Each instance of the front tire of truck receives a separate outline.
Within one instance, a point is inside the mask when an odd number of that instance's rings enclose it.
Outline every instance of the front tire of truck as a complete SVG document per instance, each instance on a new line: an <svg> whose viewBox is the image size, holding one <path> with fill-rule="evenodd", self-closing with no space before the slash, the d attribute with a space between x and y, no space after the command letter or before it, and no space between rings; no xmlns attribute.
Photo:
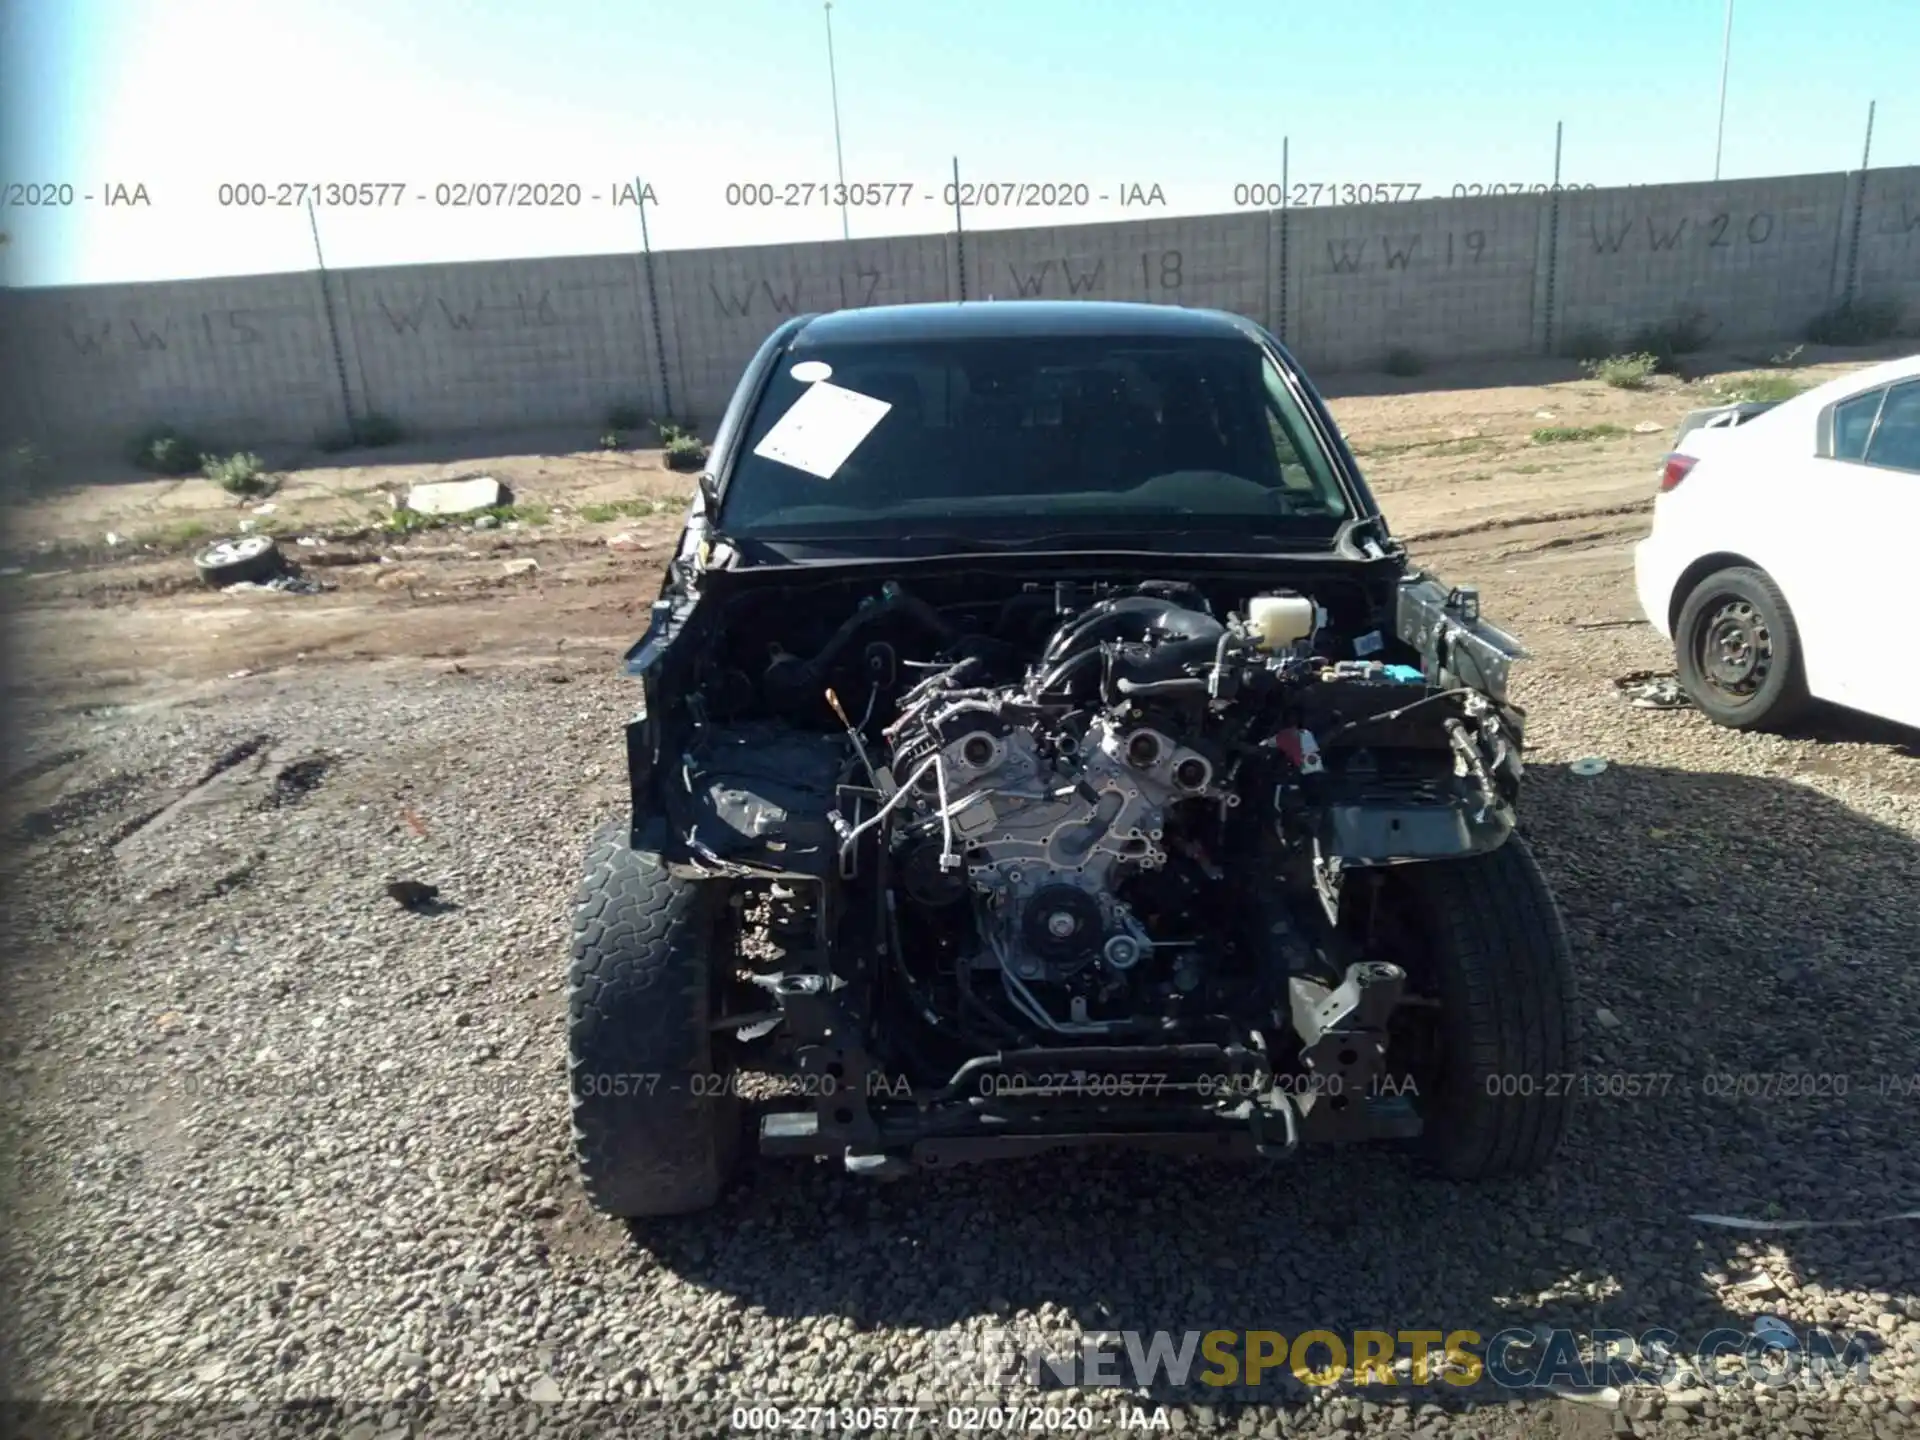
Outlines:
<svg viewBox="0 0 1920 1440"><path fill-rule="evenodd" d="M1455 1180L1480 1180L1534 1173L1549 1162L1565 1135L1578 1056L1578 1019L1570 945L1558 903L1524 839L1514 835L1493 852L1467 858L1399 867L1400 900L1418 940L1409 979L1437 1006L1425 1011L1430 1029L1419 1048L1426 1062L1415 1069L1422 1118L1421 1153L1440 1173Z"/></svg>
<svg viewBox="0 0 1920 1440"><path fill-rule="evenodd" d="M601 829L590 844L584 881L575 896L568 984L569 1073L576 1152L588 1199L602 1213L621 1218L669 1216L702 1210L715 1204L738 1164L742 1124L740 1100L715 1065L709 1028L715 984L714 950L722 886L671 875L657 855L632 849L625 821Z"/></svg>

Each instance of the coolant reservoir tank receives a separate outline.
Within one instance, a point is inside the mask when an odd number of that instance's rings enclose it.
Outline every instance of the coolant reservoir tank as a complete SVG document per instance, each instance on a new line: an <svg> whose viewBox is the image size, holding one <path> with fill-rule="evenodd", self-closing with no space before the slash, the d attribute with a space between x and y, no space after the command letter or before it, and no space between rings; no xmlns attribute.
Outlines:
<svg viewBox="0 0 1920 1440"><path fill-rule="evenodd" d="M1309 599L1292 592L1254 596L1248 604L1248 626L1262 649L1271 650L1285 649L1311 636L1317 628L1317 606Z"/></svg>

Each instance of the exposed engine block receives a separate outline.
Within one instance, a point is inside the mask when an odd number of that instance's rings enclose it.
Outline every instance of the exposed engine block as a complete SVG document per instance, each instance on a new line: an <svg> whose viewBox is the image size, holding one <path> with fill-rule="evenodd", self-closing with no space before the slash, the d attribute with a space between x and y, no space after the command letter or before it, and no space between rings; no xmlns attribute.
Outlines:
<svg viewBox="0 0 1920 1440"><path fill-rule="evenodd" d="M1256 1010L1267 1030L1291 1026L1294 981L1339 987L1348 921L1373 923L1374 877L1352 872L1489 851L1512 832L1512 796L1520 774L1518 712L1448 673L1409 665L1376 628L1351 637L1328 619L1331 603L1351 628L1379 612L1355 609L1350 593L1254 592L1168 581L1030 584L987 603L934 604L891 584L847 614L835 607L784 633L757 612L717 658L723 665L762 646L769 657L759 685L734 665L721 670L688 708L697 737L683 755L684 802L667 813L696 872L769 879L790 898L799 882L820 884L820 905L789 942L801 953L845 929L880 980L879 999L961 1054L1045 1047L1048 1035L1167 1044L1227 1033ZM865 698L858 720L841 698ZM779 638L805 633L800 653Z"/></svg>
<svg viewBox="0 0 1920 1440"><path fill-rule="evenodd" d="M921 899L972 900L985 948L976 963L1000 970L1011 1001L1031 1018L1057 1031L1099 1030L1086 1008L1086 983L1123 977L1150 954L1156 942L1117 892L1127 877L1168 864L1166 813L1183 802L1236 806L1240 797L1218 783L1217 762L1202 749L1141 719L1126 701L1091 709L1050 690L1049 681L1076 652L1053 647L1020 685L962 689L964 664L930 678L908 699L894 728L894 773L913 790L901 831L915 837L909 885ZM1182 610L1180 624L1188 642L1198 633L1209 651L1219 624L1196 612ZM1069 989L1062 1014L1032 992L1033 983ZM1157 601L1149 613L1157 618L1178 607Z"/></svg>

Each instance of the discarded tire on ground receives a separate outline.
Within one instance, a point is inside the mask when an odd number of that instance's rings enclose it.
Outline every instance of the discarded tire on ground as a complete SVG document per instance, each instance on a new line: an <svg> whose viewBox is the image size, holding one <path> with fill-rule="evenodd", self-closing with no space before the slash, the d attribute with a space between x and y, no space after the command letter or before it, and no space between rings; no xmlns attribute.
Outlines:
<svg viewBox="0 0 1920 1440"><path fill-rule="evenodd" d="M243 582L264 580L281 571L284 562L277 543L270 535L250 535L220 541L199 553L193 562L200 577L209 586L219 588Z"/></svg>

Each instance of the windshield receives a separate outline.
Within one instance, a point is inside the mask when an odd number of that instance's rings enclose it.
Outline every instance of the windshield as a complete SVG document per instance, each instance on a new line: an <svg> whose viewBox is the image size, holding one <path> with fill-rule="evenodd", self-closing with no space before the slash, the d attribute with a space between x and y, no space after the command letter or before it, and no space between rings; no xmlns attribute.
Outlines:
<svg viewBox="0 0 1920 1440"><path fill-rule="evenodd" d="M1221 338L1077 336L805 347L783 357L762 398L725 491L719 526L731 535L763 538L906 533L932 522L941 532L984 536L1164 528L1306 537L1330 535L1350 510L1333 470L1277 368L1256 342Z"/></svg>

